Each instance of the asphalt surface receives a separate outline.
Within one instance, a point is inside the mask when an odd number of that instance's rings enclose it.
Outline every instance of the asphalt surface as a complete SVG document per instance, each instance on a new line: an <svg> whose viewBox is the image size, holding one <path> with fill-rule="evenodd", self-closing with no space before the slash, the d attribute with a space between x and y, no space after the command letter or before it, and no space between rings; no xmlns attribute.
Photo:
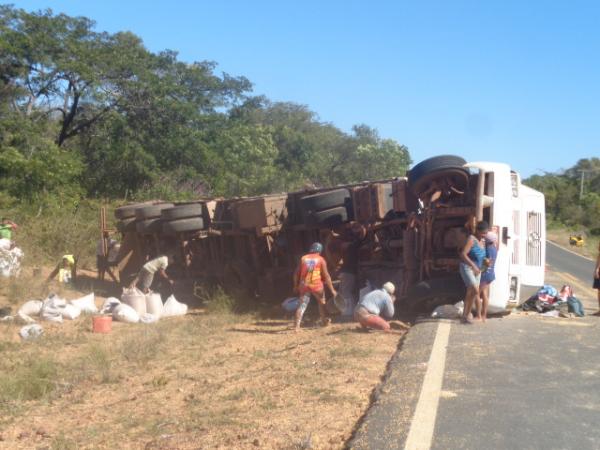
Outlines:
<svg viewBox="0 0 600 450"><path fill-rule="evenodd" d="M591 283L595 266L595 262L586 258L575 255L570 251L559 246L551 242L547 242L546 251L546 264L556 271L567 273L576 277L584 283L587 283L591 288Z"/></svg>
<svg viewBox="0 0 600 450"><path fill-rule="evenodd" d="M375 393L372 406L359 425L349 447L360 449L586 449L600 449L600 318L591 316L580 318L551 318L533 314L513 312L510 316L489 319L485 324L462 325L456 321L422 320L413 327L390 364L384 381ZM550 244L547 248L548 269L545 283L556 285L572 284L588 313L597 310L595 292L590 288L594 263ZM438 343L441 327L450 331L447 342ZM439 390L430 382L439 375Z"/></svg>

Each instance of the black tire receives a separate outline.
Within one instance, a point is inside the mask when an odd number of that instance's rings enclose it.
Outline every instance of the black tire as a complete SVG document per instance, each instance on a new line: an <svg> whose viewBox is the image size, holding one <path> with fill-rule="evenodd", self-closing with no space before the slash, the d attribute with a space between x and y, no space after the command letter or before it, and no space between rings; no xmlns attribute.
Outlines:
<svg viewBox="0 0 600 450"><path fill-rule="evenodd" d="M300 204L301 208L305 213L309 211L322 211L341 206L347 205L350 199L350 194L348 189L343 188L302 197L300 200Z"/></svg>
<svg viewBox="0 0 600 450"><path fill-rule="evenodd" d="M348 212L346 206L340 206L322 211L310 212L305 215L305 221L306 225L313 226L319 225L328 226L335 226L344 223L348 221Z"/></svg>
<svg viewBox="0 0 600 450"><path fill-rule="evenodd" d="M461 277L458 275L448 277L433 279L421 282L409 288L406 296L405 303L413 312L430 312L438 306L446 304L454 304L465 298L466 289Z"/></svg>
<svg viewBox="0 0 600 450"><path fill-rule="evenodd" d="M165 221L169 221L189 218L202 217L203 215L203 205L199 203L197 204L190 204L177 206L170 208L163 209L161 212L161 218Z"/></svg>
<svg viewBox="0 0 600 450"><path fill-rule="evenodd" d="M116 226L118 231L123 232L121 233L130 232L135 232L136 230L136 219L134 218L130 218L128 219L124 219L117 222Z"/></svg>
<svg viewBox="0 0 600 450"><path fill-rule="evenodd" d="M133 218L137 215L135 213L136 209L144 207L150 205L147 203L134 203L136 204L131 204L120 207L115 209L114 214L115 218L121 220Z"/></svg>
<svg viewBox="0 0 600 450"><path fill-rule="evenodd" d="M466 162L463 158L451 155L442 155L424 160L412 168L408 173L408 185L413 192L418 195L424 192L427 188L429 183L443 174L446 177L451 176L454 180L455 184L458 189L465 189L468 179L468 170L463 167Z"/></svg>
<svg viewBox="0 0 600 450"><path fill-rule="evenodd" d="M162 230L162 220L159 218L152 218L148 219L142 220L136 222L136 229L138 233L147 234L160 233Z"/></svg>
<svg viewBox="0 0 600 450"><path fill-rule="evenodd" d="M190 218L171 221L163 223L162 228L163 233L172 234L183 232L196 231L204 229L204 222L202 217L193 217L195 218Z"/></svg>
<svg viewBox="0 0 600 450"><path fill-rule="evenodd" d="M168 208L172 208L174 205L170 203L163 203L154 205L146 206L135 209L135 217L139 220L143 220L153 218L161 218L161 211Z"/></svg>

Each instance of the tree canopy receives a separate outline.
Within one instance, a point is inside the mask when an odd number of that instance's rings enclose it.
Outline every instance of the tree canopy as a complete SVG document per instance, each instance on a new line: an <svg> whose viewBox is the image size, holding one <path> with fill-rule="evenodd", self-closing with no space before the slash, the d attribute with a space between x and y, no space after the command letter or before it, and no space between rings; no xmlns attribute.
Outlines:
<svg viewBox="0 0 600 450"><path fill-rule="evenodd" d="M527 185L544 193L546 198L546 209L547 215L550 220L571 226L583 226L591 230L596 234L600 234L600 158L581 159L572 167L560 173L547 173L543 175L534 175L523 182Z"/></svg>
<svg viewBox="0 0 600 450"><path fill-rule="evenodd" d="M308 183L322 186L403 175L411 162L408 149L393 140L381 138L375 129L363 124L355 126L349 134L324 121L305 106L291 103L277 103L252 95L252 83L244 77L217 72L217 64L211 61L183 62L171 49L155 53L146 49L141 38L129 32L108 33L96 31L94 22L87 18L55 14L50 10L30 12L7 5L0 7L0 187L5 197L27 201L48 194L71 200L80 196L120 198L159 186L164 193L184 191L197 195L249 195L295 189Z"/></svg>

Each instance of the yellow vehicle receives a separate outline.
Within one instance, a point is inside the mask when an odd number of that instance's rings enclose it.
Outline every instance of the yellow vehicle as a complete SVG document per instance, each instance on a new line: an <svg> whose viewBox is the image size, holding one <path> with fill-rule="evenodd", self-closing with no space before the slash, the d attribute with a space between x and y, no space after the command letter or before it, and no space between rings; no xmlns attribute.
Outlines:
<svg viewBox="0 0 600 450"><path fill-rule="evenodd" d="M578 234L576 235L570 235L569 238L569 244L572 246L581 247L585 245L585 241L582 234Z"/></svg>

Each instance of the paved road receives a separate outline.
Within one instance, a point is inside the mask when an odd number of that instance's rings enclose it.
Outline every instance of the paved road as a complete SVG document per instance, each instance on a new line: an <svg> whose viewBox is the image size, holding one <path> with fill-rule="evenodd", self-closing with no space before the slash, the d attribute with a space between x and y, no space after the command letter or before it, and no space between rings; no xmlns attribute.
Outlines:
<svg viewBox="0 0 600 450"><path fill-rule="evenodd" d="M579 319L546 318L541 316L514 313L509 316L470 326L448 321L425 320L415 325L391 363L385 381L376 393L373 405L360 425L349 447L361 449L578 449L600 449L600 318L589 316ZM593 263L549 245L547 282L555 285L571 283L583 298L587 310L595 309L595 295L589 286Z"/></svg>
<svg viewBox="0 0 600 450"><path fill-rule="evenodd" d="M547 242L547 264L554 271L569 274L577 278L582 283L587 286L591 286L591 282L595 266L595 261L577 255L568 250L561 247L551 242Z"/></svg>

